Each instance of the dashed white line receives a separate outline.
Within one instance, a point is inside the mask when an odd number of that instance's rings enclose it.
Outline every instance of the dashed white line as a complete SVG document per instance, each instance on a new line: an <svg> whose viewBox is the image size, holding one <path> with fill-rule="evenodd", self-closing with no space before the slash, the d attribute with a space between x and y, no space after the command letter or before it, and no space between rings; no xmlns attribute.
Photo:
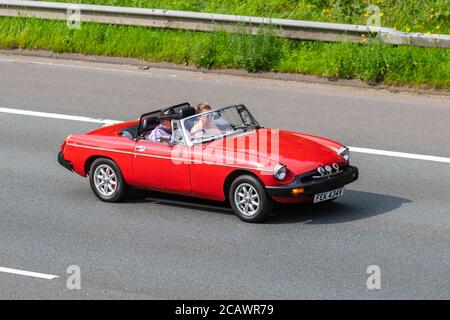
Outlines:
<svg viewBox="0 0 450 320"><path fill-rule="evenodd" d="M88 117L68 115L53 113L40 112L24 110L17 109L3 108L0 107L0 112L4 113L22 115L54 119L67 120L92 123L109 124L113 124L118 123L123 121L104 119L97 119Z"/></svg>
<svg viewBox="0 0 450 320"><path fill-rule="evenodd" d="M105 67L85 66L72 64L62 63L58 63L38 61L25 61L21 60L11 59L0 58L0 62L9 62L26 64L43 65L49 66L62 67L80 69L88 70L105 71L115 72L128 73L138 74L145 75L152 75L152 73L150 72L145 72L132 70L118 69L111 68Z"/></svg>
<svg viewBox="0 0 450 320"><path fill-rule="evenodd" d="M421 160L446 163L450 163L450 158L427 155L407 153L392 151L372 149L356 147L349 147L352 152L369 154L386 156L402 158Z"/></svg>
<svg viewBox="0 0 450 320"><path fill-rule="evenodd" d="M107 125L112 124L123 122L119 120L99 119L92 118L88 117L51 113L31 111L18 109L4 108L0 108L0 113L4 113L22 115L46 118L77 121L83 122L98 123ZM417 154L400 152L383 150L365 148L357 147L349 147L352 152L359 153L394 157L419 160L436 162L445 163L450 163L450 158L437 156Z"/></svg>
<svg viewBox="0 0 450 320"><path fill-rule="evenodd" d="M27 271L23 270L15 269L10 268L0 267L0 272L5 273L13 274L18 275L31 277L44 279L49 280L51 280L59 277L59 276L47 274L40 273Z"/></svg>

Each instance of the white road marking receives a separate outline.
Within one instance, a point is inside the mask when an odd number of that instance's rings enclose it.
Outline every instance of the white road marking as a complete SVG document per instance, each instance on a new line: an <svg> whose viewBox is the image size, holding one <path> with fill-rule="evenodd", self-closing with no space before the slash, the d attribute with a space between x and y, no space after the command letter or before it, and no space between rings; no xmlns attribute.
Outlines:
<svg viewBox="0 0 450 320"><path fill-rule="evenodd" d="M18 275L27 276L31 277L44 279L51 280L55 278L57 278L60 276L46 274L34 272L27 271L9 268L0 267L0 272Z"/></svg>
<svg viewBox="0 0 450 320"><path fill-rule="evenodd" d="M3 108L0 107L0 112L4 113L22 115L38 117L55 119L76 121L93 123L108 124L113 124L123 122L121 121L105 119L98 119L87 117L68 115L53 113L40 112L24 110L17 109Z"/></svg>
<svg viewBox="0 0 450 320"><path fill-rule="evenodd" d="M422 160L429 161L446 163L450 163L450 158L427 155L407 153L392 151L381 150L364 148L354 147L349 147L352 152L378 155L394 157L410 159Z"/></svg>
<svg viewBox="0 0 450 320"><path fill-rule="evenodd" d="M102 71L121 72L137 74L152 75L152 72L148 72L147 70L138 71L134 70L116 69L113 68L103 67L86 66L73 64L63 63L56 63L40 61L25 61L21 60L11 59L0 58L0 62L10 62L26 64L45 65L50 66L63 67L79 69L91 70Z"/></svg>
<svg viewBox="0 0 450 320"><path fill-rule="evenodd" d="M40 112L17 109L3 108L0 107L0 113L5 113L39 117L46 118L77 121L83 122L98 123L108 125L123 122L119 120L99 119L92 118L88 117L79 116L67 115L52 113ZM446 163L450 163L450 158L444 157L416 154L392 151L373 149L357 147L349 147L352 152L359 153L378 155L402 158L419 160L437 162Z"/></svg>

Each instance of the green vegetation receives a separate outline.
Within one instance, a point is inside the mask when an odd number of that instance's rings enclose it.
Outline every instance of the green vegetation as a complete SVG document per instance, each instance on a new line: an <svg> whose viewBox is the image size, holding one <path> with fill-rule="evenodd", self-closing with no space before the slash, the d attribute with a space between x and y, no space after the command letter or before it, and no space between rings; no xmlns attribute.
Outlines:
<svg viewBox="0 0 450 320"><path fill-rule="evenodd" d="M177 63L186 63L208 68L242 68L251 72L262 71L289 72L309 74L334 78L353 78L371 82L382 82L387 84L450 88L450 53L448 49L388 46L368 40L367 44L333 43L289 40L273 36L271 30L261 29L257 37L244 33L231 34L224 31L213 33L196 32L113 25L90 24L86 23L79 29L71 30L67 28L65 22L23 18L0 18L0 47L7 48L45 49L57 52L71 52L87 54L132 57L149 61L165 61Z"/></svg>
<svg viewBox="0 0 450 320"><path fill-rule="evenodd" d="M411 31L437 33L450 33L450 0L424 0L420 1L404 0L80 0L46 0L61 2L75 2L107 5L180 10L243 15L261 16L291 19L358 24L366 24L367 19L373 12L366 12L369 4L380 6L381 26L389 26L405 32Z"/></svg>

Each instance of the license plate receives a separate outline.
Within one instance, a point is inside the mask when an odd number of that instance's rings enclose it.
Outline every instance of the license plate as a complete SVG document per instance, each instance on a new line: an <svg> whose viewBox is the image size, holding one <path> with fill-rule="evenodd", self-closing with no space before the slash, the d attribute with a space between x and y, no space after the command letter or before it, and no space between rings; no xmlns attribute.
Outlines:
<svg viewBox="0 0 450 320"><path fill-rule="evenodd" d="M317 194L314 195L314 203L322 202L328 200L336 198L343 195L344 191L344 188L341 188L337 189L321 193Z"/></svg>

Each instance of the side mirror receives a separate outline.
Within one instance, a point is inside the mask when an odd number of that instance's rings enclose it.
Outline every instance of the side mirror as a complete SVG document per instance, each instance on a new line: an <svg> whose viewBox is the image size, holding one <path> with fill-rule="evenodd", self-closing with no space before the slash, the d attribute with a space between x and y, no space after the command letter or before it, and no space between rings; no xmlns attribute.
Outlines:
<svg viewBox="0 0 450 320"><path fill-rule="evenodd" d="M119 131L117 134L118 136L130 139L131 140L135 140L135 138L132 133L126 130L122 131Z"/></svg>

